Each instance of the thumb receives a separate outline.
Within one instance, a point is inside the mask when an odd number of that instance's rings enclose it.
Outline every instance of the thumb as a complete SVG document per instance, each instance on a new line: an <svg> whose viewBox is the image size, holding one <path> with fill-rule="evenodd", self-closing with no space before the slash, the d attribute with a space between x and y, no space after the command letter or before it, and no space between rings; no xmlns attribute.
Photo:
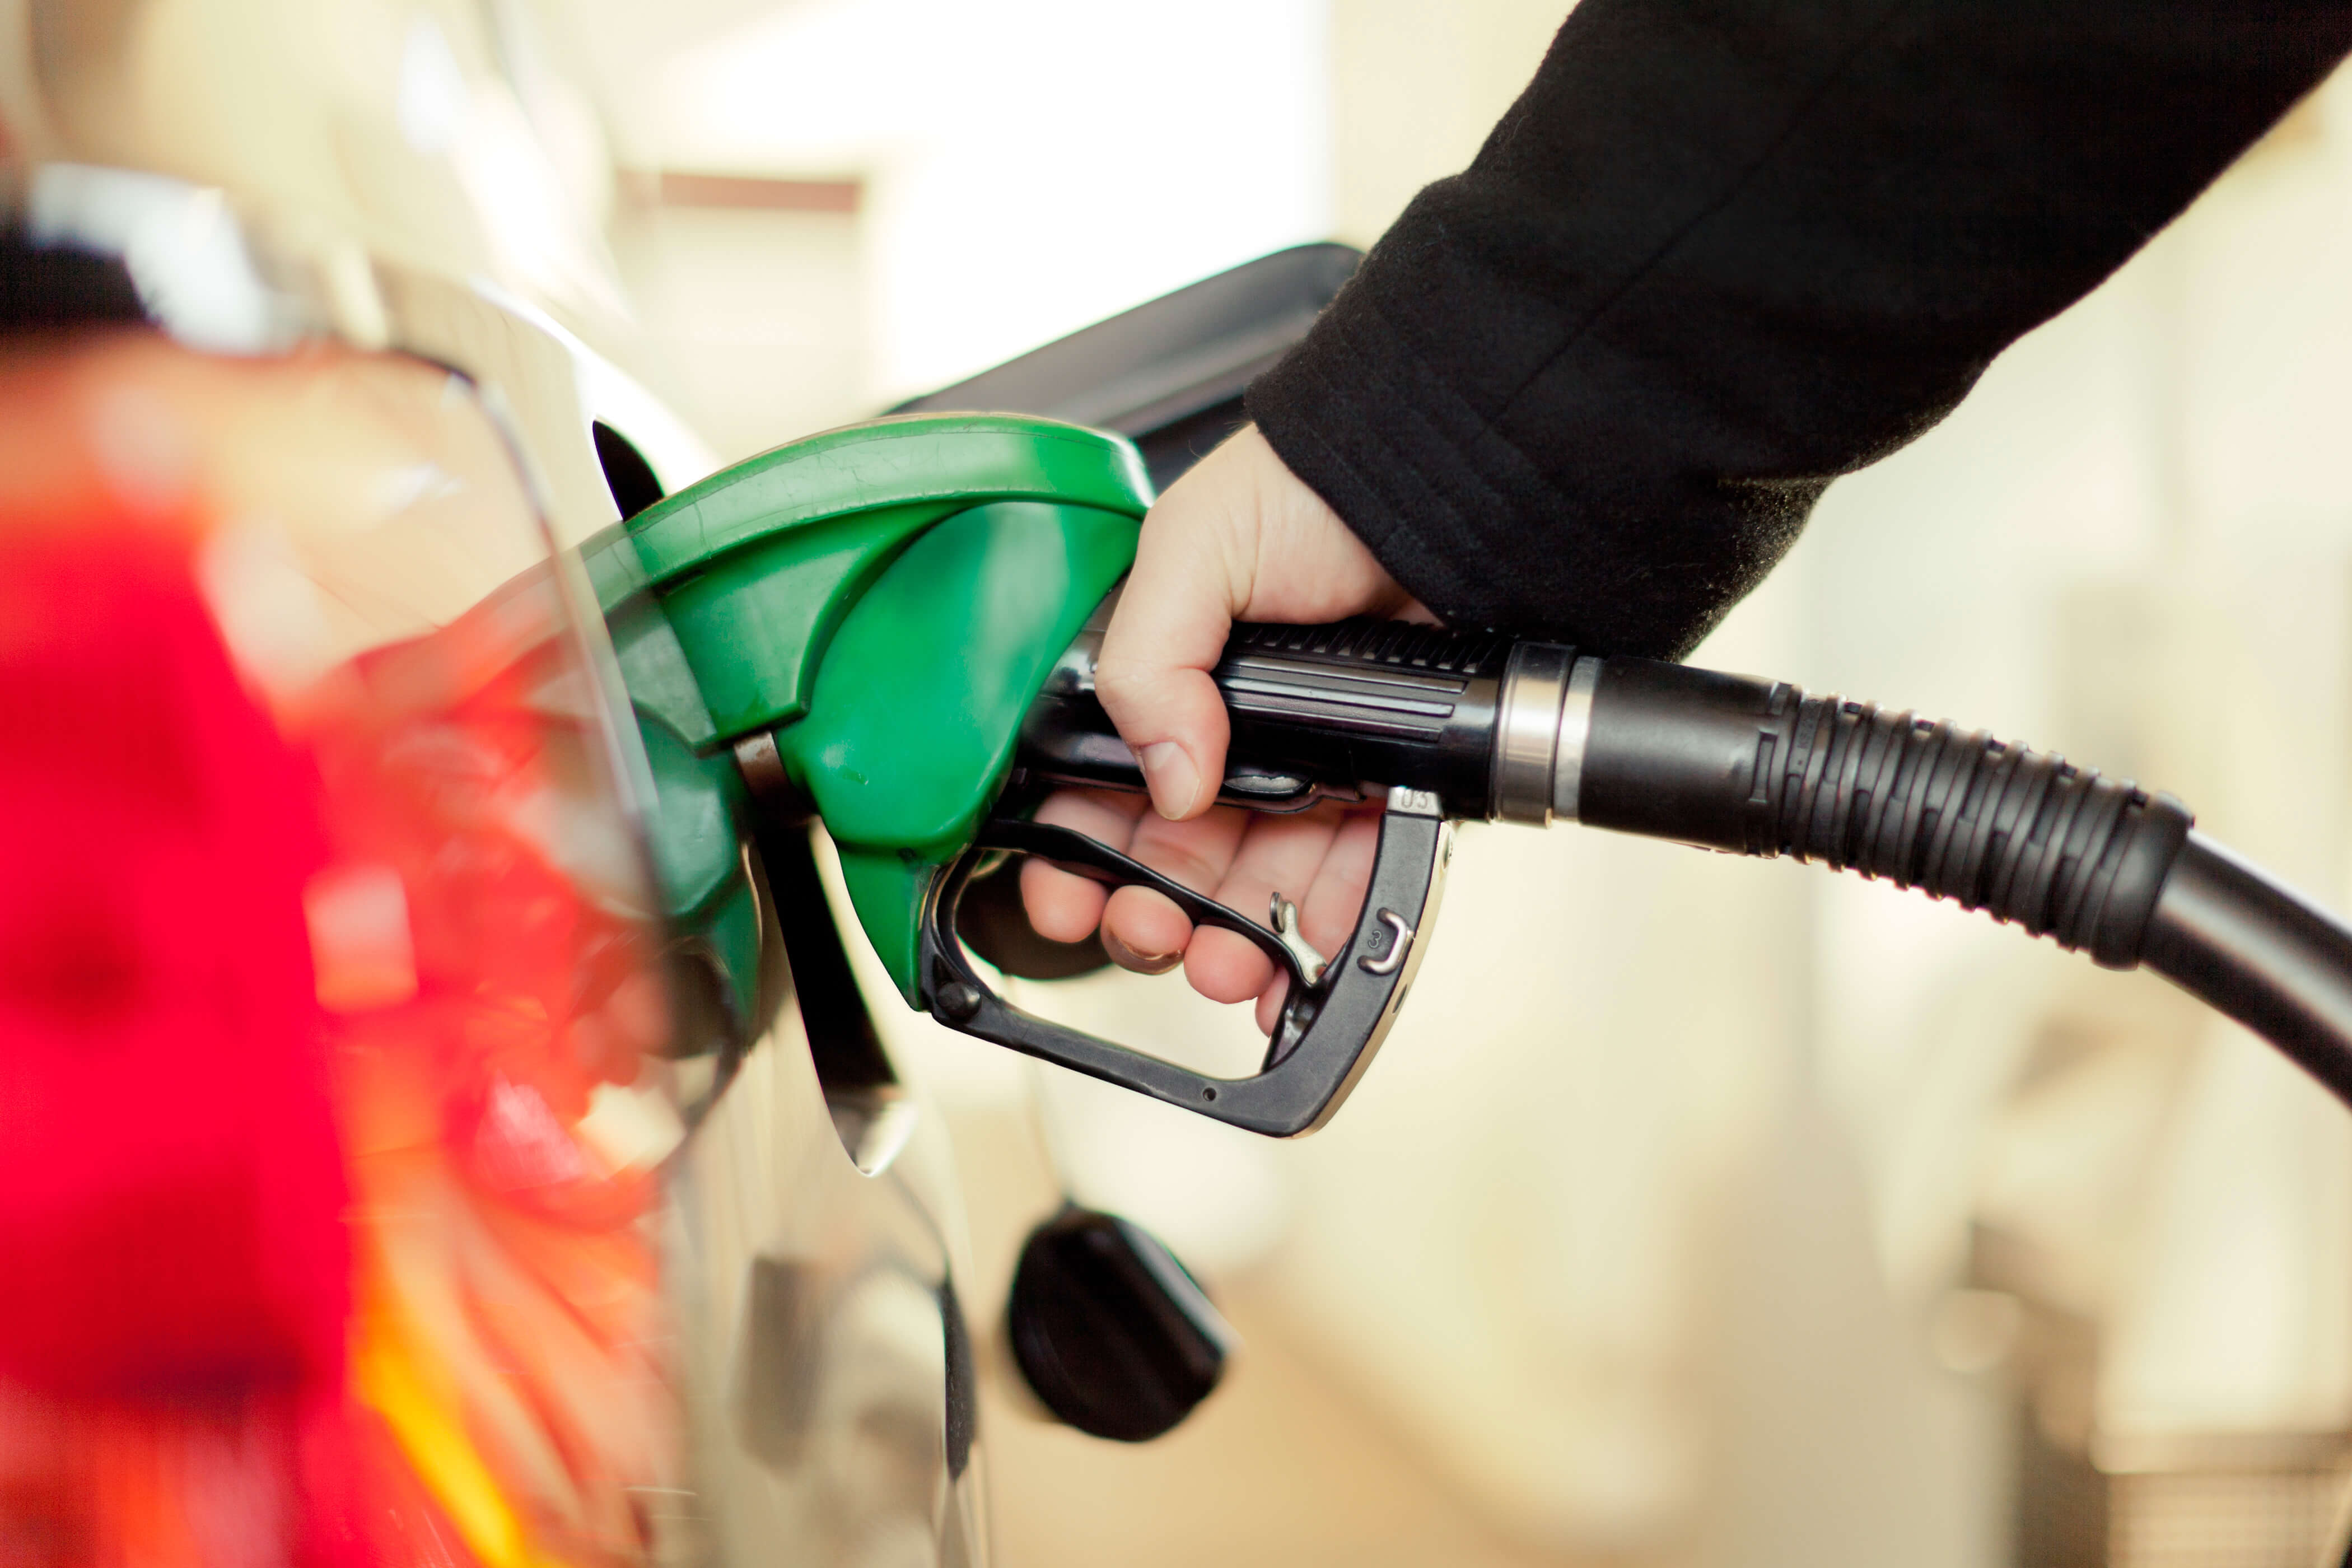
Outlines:
<svg viewBox="0 0 2352 1568"><path fill-rule="evenodd" d="M1143 527L1134 567L1107 629L1097 669L1097 691L1107 713L1141 763L1155 808L1167 819L1182 820L1198 815L1214 802L1223 778L1230 731L1224 705L1209 674L1220 658L1240 602L1224 542L1225 531L1181 479L1153 509Z"/></svg>

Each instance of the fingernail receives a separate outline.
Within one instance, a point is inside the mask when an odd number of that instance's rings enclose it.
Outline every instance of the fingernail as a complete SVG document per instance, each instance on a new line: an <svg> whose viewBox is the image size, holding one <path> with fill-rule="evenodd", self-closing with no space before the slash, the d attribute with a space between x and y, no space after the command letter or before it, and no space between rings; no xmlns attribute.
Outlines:
<svg viewBox="0 0 2352 1568"><path fill-rule="evenodd" d="M1139 953L1120 940L1107 928L1100 931L1100 940L1105 950L1120 967L1146 974L1162 974L1175 968L1181 961L1182 953L1151 954Z"/></svg>
<svg viewBox="0 0 2352 1568"><path fill-rule="evenodd" d="M1191 809L1199 789L1199 773L1188 753L1175 742L1163 742L1146 746L1139 758L1155 805L1161 816L1172 820L1180 819Z"/></svg>

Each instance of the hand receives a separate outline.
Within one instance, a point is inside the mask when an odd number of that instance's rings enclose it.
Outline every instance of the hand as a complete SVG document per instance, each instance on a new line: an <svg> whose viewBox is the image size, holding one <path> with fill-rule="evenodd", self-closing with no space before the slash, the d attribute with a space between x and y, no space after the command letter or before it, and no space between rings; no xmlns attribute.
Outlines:
<svg viewBox="0 0 2352 1568"><path fill-rule="evenodd" d="M1074 827L1259 921L1275 889L1300 904L1302 935L1328 954L1347 940L1370 877L1378 816L1326 807L1294 816L1267 816L1213 806L1230 739L1224 706L1210 676L1235 619L1314 624L1361 614L1429 618L1317 493L1289 472L1255 426L1244 427L1171 487L1145 519L1134 568L1106 634L1097 672L1097 695L1146 771L1153 816L1140 796L1066 791L1045 803L1037 820ZM1139 887L1113 891L1033 859L1021 871L1024 907L1039 933L1057 941L1079 941L1099 925L1107 952L1125 968L1158 974L1182 963L1195 990L1220 1002L1258 999L1258 1024L1269 1032L1284 994L1277 970L1255 946L1230 931L1198 931L1165 897Z"/></svg>

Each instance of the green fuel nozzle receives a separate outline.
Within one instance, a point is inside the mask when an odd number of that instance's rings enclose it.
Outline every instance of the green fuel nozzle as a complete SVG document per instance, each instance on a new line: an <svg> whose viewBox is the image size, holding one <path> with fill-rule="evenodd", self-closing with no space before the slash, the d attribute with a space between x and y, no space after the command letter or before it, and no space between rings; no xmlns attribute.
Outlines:
<svg viewBox="0 0 2352 1568"><path fill-rule="evenodd" d="M1024 710L1056 658L1129 563L1150 489L1132 447L1118 437L1045 420L989 416L910 416L829 431L759 455L673 495L588 543L583 556L604 614L662 799L651 837L672 905L696 918L741 887L740 836L749 801L736 752L748 746L826 824L861 923L904 994L918 997L916 925L929 878L962 851L1003 784Z"/></svg>
<svg viewBox="0 0 2352 1568"><path fill-rule="evenodd" d="M1118 436L1021 416L921 415L874 420L777 447L678 492L589 542L582 553L610 631L656 787L649 835L673 926L700 952L740 1016L755 993L763 928L745 850L785 818L814 816L835 843L850 904L907 1002L953 1026L1265 1133L1297 1134L1328 1118L1386 1032L1411 984L1449 842L1441 794L1419 786L1391 789L1372 889L1357 937L1328 964L1297 934L1296 910L1278 900L1262 921L1220 905L1089 839L999 810L1010 784L1128 783L1084 771L1087 755L1125 753L1093 708L1094 752L1072 757L1042 747L1055 715L1083 717L1092 699L1089 625L1129 565L1151 489L1135 448ZM1288 974L1291 994L1261 1074L1214 1080L1024 1013L1003 1001L957 935L957 910L970 881L1009 853L1036 855L1101 879L1155 887L1198 922L1223 926L1257 943ZM1358 789L1394 758L1366 733L1346 732L1338 747L1275 747L1292 774L1239 769L1225 796L1272 810ZM1455 763L1481 744L1475 725L1456 727Z"/></svg>
<svg viewBox="0 0 2352 1568"><path fill-rule="evenodd" d="M750 864L754 845L806 858L777 833L818 818L837 847L850 904L906 1002L950 1026L1262 1133L1295 1136L1332 1116L1396 1019L1425 950L1455 819L1588 825L1758 857L1793 856L1946 897L2122 969L2147 963L2263 1033L2352 1102L2352 931L2199 838L2179 802L1988 735L1774 682L1500 636L1391 623L1237 627L1214 674L1234 723L1223 801L1258 811L1295 811L1329 798L1384 805L1375 865L1350 937L1336 954L1315 952L1278 894L1264 915L1230 909L1077 832L1025 820L1022 810L1058 785L1140 789L1141 774L1094 697L1094 668L1112 591L1129 567L1151 488L1134 447L1116 435L1014 415L913 415L832 430L760 455L652 506L584 548L658 794L648 831L672 921L747 1019L767 934ZM1255 942L1289 983L1261 1071L1216 1079L1025 1013L1001 997L959 931L958 910L971 883L1013 854L1038 857L1107 883L1154 888L1192 919Z"/></svg>

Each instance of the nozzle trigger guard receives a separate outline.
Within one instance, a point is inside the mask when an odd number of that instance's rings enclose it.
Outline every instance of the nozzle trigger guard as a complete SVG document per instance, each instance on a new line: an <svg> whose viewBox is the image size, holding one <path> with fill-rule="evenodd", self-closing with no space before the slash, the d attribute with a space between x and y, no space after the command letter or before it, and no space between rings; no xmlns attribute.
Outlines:
<svg viewBox="0 0 2352 1568"><path fill-rule="evenodd" d="M1310 979L1294 930L1279 934L1074 830L1011 818L990 818L963 854L934 878L927 892L920 928L922 1001L935 1018L950 1027L1247 1130L1273 1136L1297 1136L1318 1129L1338 1110L1392 1026L1422 959L1451 848L1450 829L1433 794L1401 788L1391 790L1365 900L1349 943ZM964 890L985 859L1004 851L1034 856L1112 886L1147 886L1169 898L1196 924L1227 929L1252 942L1290 978L1283 1012L1261 1071L1242 1079L1214 1079L1027 1013L998 997L976 971L956 935L956 912Z"/></svg>

